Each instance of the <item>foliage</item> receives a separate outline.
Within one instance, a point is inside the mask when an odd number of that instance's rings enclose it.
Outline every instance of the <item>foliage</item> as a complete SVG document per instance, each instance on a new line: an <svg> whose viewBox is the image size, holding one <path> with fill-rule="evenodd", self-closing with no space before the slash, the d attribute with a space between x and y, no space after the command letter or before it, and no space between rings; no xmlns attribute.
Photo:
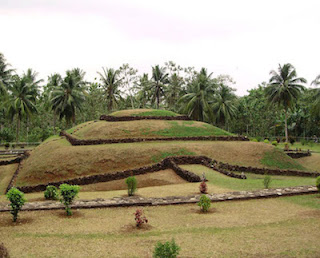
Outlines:
<svg viewBox="0 0 320 258"><path fill-rule="evenodd" d="M272 180L271 176L267 175L266 174L263 180L264 188L268 189L270 185Z"/></svg>
<svg viewBox="0 0 320 258"><path fill-rule="evenodd" d="M200 184L199 189L202 194L206 194L208 189L207 190L207 185L204 179Z"/></svg>
<svg viewBox="0 0 320 258"><path fill-rule="evenodd" d="M276 141L272 141L272 145L277 146L278 144L278 142Z"/></svg>
<svg viewBox="0 0 320 258"><path fill-rule="evenodd" d="M77 185L61 184L59 188L60 190L60 201L65 205L65 209L68 216L72 216L72 212L70 206L72 203L75 197L77 197L78 193L79 193L80 187Z"/></svg>
<svg viewBox="0 0 320 258"><path fill-rule="evenodd" d="M270 167L282 169L292 169L305 170L305 168L297 162L286 155L283 155L283 151L280 150L276 148L273 149L273 150L265 152L264 156L261 160L261 164Z"/></svg>
<svg viewBox="0 0 320 258"><path fill-rule="evenodd" d="M48 185L45 190L44 195L45 199L52 200L58 200L59 196L59 193L57 187L50 185Z"/></svg>
<svg viewBox="0 0 320 258"><path fill-rule="evenodd" d="M198 205L200 208L202 212L207 212L209 209L211 205L211 201L209 197L203 194L203 196L202 194L198 203Z"/></svg>
<svg viewBox="0 0 320 258"><path fill-rule="evenodd" d="M8 258L10 257L9 253L7 249L2 242L1 244L0 242L0 257L3 258Z"/></svg>
<svg viewBox="0 0 320 258"><path fill-rule="evenodd" d="M153 111L148 111L135 114L132 115L135 116L174 116L172 117L178 116L178 114L171 111L163 110L151 110Z"/></svg>
<svg viewBox="0 0 320 258"><path fill-rule="evenodd" d="M266 139L265 138L264 143L269 143L269 141L270 140Z"/></svg>
<svg viewBox="0 0 320 258"><path fill-rule="evenodd" d="M165 243L157 242L153 253L153 257L158 258L173 258L177 257L179 253L181 248L175 243L174 239L172 239L171 242L167 241Z"/></svg>
<svg viewBox="0 0 320 258"><path fill-rule="evenodd" d="M136 225L137 227L141 227L143 225L141 224L147 223L148 223L148 222L147 218L143 215L143 211L141 209L137 209L135 213L134 212Z"/></svg>
<svg viewBox="0 0 320 258"><path fill-rule="evenodd" d="M24 193L20 191L16 188L12 187L7 193L6 196L7 198L10 202L11 210L10 212L13 216L13 220L15 223L18 217L18 212L19 212L26 201L25 196L24 198Z"/></svg>
<svg viewBox="0 0 320 258"><path fill-rule="evenodd" d="M133 196L136 191L137 187L137 181L136 177L132 176L128 177L125 181L125 182L127 185L128 190L128 194L129 196Z"/></svg>
<svg viewBox="0 0 320 258"><path fill-rule="evenodd" d="M316 186L318 189L320 193L320 176L318 176L316 180Z"/></svg>
<svg viewBox="0 0 320 258"><path fill-rule="evenodd" d="M164 96L165 89L164 89L169 82L168 75L166 72L165 68L160 68L159 65L155 65L157 66L152 67L152 80L151 89L153 92L152 103L154 103L156 99L156 108L159 109L160 105L160 98L163 94Z"/></svg>

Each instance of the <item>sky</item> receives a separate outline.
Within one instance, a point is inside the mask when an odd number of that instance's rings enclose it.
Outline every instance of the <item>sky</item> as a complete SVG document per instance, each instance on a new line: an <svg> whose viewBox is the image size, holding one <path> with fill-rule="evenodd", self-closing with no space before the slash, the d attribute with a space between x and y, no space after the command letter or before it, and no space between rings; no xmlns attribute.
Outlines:
<svg viewBox="0 0 320 258"><path fill-rule="evenodd" d="M98 76L96 71L102 71L102 67L110 67L117 68L126 63L139 70L139 74L151 71L151 67L158 64L162 66L167 61L172 61L184 67L194 66L198 71L203 66L215 76L222 74L229 74L236 82L233 86L239 96L247 94L247 90L254 88L260 83L269 80L271 70L277 69L279 64L290 63L296 68L298 75L306 78L309 85L320 72L320 36L319 32L320 24L320 0L306 0L302 1L272 0L265 1L249 0L191 0L163 0L159 1L149 0L40 0L0 0L0 22L1 26L0 49L10 64L20 73L30 68L35 69L41 78L46 79L48 75L56 72L64 74L66 70L78 67L86 71L86 80L92 80Z"/></svg>

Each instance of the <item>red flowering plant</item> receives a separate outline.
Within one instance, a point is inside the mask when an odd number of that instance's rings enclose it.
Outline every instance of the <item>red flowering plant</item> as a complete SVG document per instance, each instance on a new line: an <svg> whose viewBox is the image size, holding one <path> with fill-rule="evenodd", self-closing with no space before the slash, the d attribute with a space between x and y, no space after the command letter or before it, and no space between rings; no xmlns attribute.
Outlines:
<svg viewBox="0 0 320 258"><path fill-rule="evenodd" d="M135 213L134 212L136 224L137 227L142 227L140 226L144 223L148 223L148 221L146 217L144 216L143 215L143 211L141 209L137 209Z"/></svg>
<svg viewBox="0 0 320 258"><path fill-rule="evenodd" d="M206 194L207 192L207 185L205 181L206 180L203 180L200 185L199 188L201 193Z"/></svg>

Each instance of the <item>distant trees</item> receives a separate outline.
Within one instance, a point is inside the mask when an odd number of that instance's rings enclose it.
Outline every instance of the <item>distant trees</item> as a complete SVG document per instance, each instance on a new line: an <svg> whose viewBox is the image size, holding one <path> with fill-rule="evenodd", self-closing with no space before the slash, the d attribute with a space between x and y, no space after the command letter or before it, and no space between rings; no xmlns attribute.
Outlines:
<svg viewBox="0 0 320 258"><path fill-rule="evenodd" d="M295 69L290 63L282 65L284 66L279 65L278 72L274 70L270 71L271 77L269 83L265 90L266 92L267 99L270 104L274 104L278 105L278 107L283 109L285 117L284 116L285 124L285 132L286 142L288 142L288 127L287 123L288 117L288 111L294 107L304 87L302 84L308 82L303 77L298 77Z"/></svg>
<svg viewBox="0 0 320 258"><path fill-rule="evenodd" d="M155 65L157 66L152 67L152 84L151 89L153 93L152 101L154 104L154 100L156 100L156 108L159 109L160 103L160 99L161 95L164 95L164 89L165 85L169 83L168 74L165 69L164 67L160 68L159 65Z"/></svg>

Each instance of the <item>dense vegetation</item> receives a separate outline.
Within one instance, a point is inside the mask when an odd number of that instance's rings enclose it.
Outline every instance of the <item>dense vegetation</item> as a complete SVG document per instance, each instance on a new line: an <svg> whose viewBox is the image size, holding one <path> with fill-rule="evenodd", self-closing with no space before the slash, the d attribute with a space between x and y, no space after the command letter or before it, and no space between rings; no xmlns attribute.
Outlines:
<svg viewBox="0 0 320 258"><path fill-rule="evenodd" d="M63 129L69 128L75 124L96 119L102 114L109 114L116 110L146 108L164 109L182 114L187 114L194 120L209 122L232 132L257 137L284 136L287 131L286 136L301 137L319 135L320 90L316 88L307 88L305 79L298 76L293 66L289 64L279 65L278 71L271 71L269 83L263 82L255 88L248 91L248 95L241 97L235 96L234 81L229 75L220 75L215 77L204 68L197 72L193 67L184 68L170 61L162 67L158 65L152 67L151 76L147 74L139 75L137 70L124 63L119 69L104 68L98 74L98 78L91 82L85 80L85 72L78 68L68 70L65 75L53 74L44 80L39 78L38 73L31 69L22 74L17 74L0 52L0 138L1 142L18 141L41 141ZM311 84L317 87L320 83L319 75Z"/></svg>

